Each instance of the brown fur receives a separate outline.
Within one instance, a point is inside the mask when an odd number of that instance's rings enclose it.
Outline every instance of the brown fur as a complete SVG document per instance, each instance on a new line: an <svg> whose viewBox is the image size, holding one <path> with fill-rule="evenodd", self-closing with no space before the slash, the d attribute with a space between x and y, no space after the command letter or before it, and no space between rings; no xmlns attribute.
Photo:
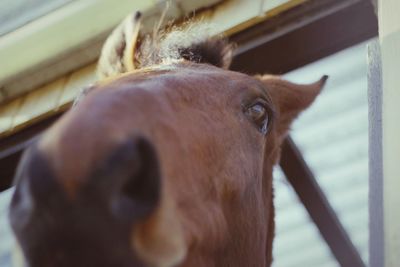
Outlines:
<svg viewBox="0 0 400 267"><path fill-rule="evenodd" d="M181 61L160 68L154 66L142 71L129 72L95 85L93 90L47 132L38 143L38 151L30 154L27 158L43 158L42 163L49 168L54 175L51 181L55 180L67 197L65 201L73 203L85 197L82 192L94 192L97 183L92 174L115 151L115 147L137 137L146 139L155 149L158 160L150 163L160 169L159 179L160 183L149 188L143 180L145 190L160 189L161 194L157 204L143 200L138 204L152 207L149 214L135 217L125 235L129 238L132 260L121 256L121 261L130 261L132 266L194 267L198 266L217 267L270 266L272 259L272 242L274 234L274 219L272 169L279 159L280 147L292 121L300 112L311 104L320 91L326 79L310 85L297 85L273 76L252 77L212 66L227 67L230 59L226 51L231 49L223 42L212 39L208 42L196 43L181 52L183 58L195 62ZM263 134L246 114L246 109L261 100L271 112L268 134ZM26 172L36 168L27 161L22 165L18 185L18 197L14 197L12 210L21 210L20 198L34 198L35 194L22 191L23 185L29 181ZM26 243L47 241L40 236L29 238L20 234L19 239L26 255L30 255ZM98 204L90 198L85 200L95 206L109 201L106 190L103 200ZM110 177L110 187L126 174L122 170L119 176ZM29 221L14 228L18 234L29 225ZM81 240L91 245L92 240L82 232ZM68 259L76 266L81 266L81 259ZM88 215L91 211L78 206L78 210ZM11 217L17 220L22 213L13 212ZM55 225L64 218L53 215ZM53 256L44 253L40 256L43 261ZM114 166L100 168L108 174ZM76 220L76 225L85 220L86 215ZM113 251L97 257L114 256ZM127 251L123 245L115 245L119 250ZM118 229L102 229L111 234ZM126 178L131 179L140 181L141 176ZM105 233L95 232L99 239ZM119 189L114 194L127 194ZM152 169L143 166L141 171ZM99 220L103 221L103 215L99 215ZM129 166L121 165L129 171ZM136 196L130 195L134 202ZM137 155L139 162L142 157Z"/></svg>

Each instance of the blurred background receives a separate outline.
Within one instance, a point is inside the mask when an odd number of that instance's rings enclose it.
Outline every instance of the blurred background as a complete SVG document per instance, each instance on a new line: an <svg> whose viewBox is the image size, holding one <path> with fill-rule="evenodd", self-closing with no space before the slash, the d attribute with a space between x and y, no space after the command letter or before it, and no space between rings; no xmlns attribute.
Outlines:
<svg viewBox="0 0 400 267"><path fill-rule="evenodd" d="M292 81L302 83L314 82L325 74L329 75L327 86L312 107L299 117L293 126L291 137L313 175L305 179L315 179L329 206L351 241L350 245L362 260L361 266L369 266L368 243L368 152L367 49L377 36L377 22L372 1L313 0L217 1L182 1L173 1L166 18L178 20L185 16L194 16L213 23L214 34L223 33L239 46L231 69L251 74L262 73L280 74ZM11 182L21 151L37 136L57 119L70 105L83 86L94 81L95 64L102 44L112 28L132 10L140 10L144 13L145 25L149 31L164 8L166 1L120 1L117 7L116 1L98 0L12 0L0 0L0 151L0 266L11 266L13 245L14 241L7 221L7 208L12 192ZM274 267L321 267L341 266L334 245L309 215L309 209L299 198L292 184L278 165L274 173L275 198L277 231L274 246ZM326 216L322 213L313 216Z"/></svg>

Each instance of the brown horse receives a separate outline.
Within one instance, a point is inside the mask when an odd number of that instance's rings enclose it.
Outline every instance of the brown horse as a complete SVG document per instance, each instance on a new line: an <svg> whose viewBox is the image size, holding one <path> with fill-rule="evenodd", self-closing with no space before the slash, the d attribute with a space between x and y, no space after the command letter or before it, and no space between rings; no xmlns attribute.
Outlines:
<svg viewBox="0 0 400 267"><path fill-rule="evenodd" d="M254 77L228 70L231 59L231 47L224 39L206 37L198 27L190 26L181 31L175 30L144 39L137 46L136 37L139 16L129 20L116 29L104 47L99 66L101 80L90 88L85 96L44 134L23 156L16 177L16 189L10 208L10 220L29 267L67 267L108 266L133 267L142 266L173 267L270 266L272 259L272 242L274 235L274 215L272 177L273 166L278 162L281 144L293 119L313 102L323 86L326 77L311 85L297 85L275 76L262 76ZM133 21L135 25L125 26Z"/></svg>

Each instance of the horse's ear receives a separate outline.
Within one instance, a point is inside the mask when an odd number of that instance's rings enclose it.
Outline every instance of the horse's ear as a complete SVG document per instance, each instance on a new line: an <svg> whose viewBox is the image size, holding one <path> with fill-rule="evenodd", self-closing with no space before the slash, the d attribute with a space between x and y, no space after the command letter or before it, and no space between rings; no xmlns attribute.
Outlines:
<svg viewBox="0 0 400 267"><path fill-rule="evenodd" d="M130 71L135 69L134 61L137 43L139 35L141 20L141 12L135 12L127 17L109 36L103 46L97 68L97 75L100 79L109 77L118 74Z"/></svg>
<svg viewBox="0 0 400 267"><path fill-rule="evenodd" d="M266 76L259 77L266 87L271 96L274 106L275 104L277 119L277 128L278 134L284 137L288 130L292 121L304 110L311 105L317 96L318 96L325 84L328 76L324 76L318 81L314 83L305 85L303 84L297 84L284 80L277 76L265 75Z"/></svg>

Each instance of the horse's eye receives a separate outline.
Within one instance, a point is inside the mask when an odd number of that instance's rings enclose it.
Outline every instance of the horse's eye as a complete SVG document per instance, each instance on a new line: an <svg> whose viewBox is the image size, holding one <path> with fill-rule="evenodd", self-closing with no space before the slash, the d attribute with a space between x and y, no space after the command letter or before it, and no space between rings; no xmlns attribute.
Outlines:
<svg viewBox="0 0 400 267"><path fill-rule="evenodd" d="M260 102L255 102L257 103L253 104L246 109L245 113L249 118L250 120L254 122L259 130L262 134L266 134L268 130L268 123L269 121L268 110L265 104Z"/></svg>

